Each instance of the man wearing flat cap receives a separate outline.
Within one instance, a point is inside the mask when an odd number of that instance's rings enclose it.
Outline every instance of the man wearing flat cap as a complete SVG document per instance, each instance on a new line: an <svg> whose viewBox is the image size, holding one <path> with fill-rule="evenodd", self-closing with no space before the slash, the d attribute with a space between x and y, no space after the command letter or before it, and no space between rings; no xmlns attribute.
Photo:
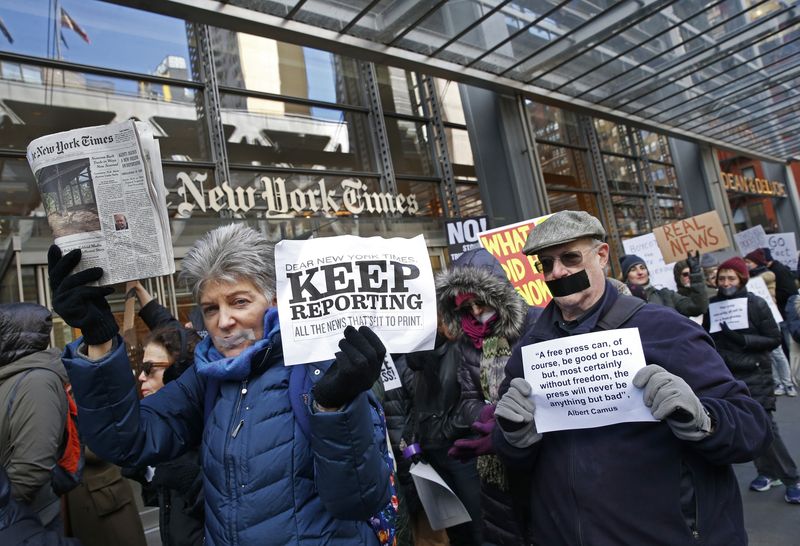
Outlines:
<svg viewBox="0 0 800 546"><path fill-rule="evenodd" d="M644 304L640 299L621 295L607 281L603 272L610 256L604 229L598 219L582 211L558 211L530 232L523 253L536 256L554 298L516 346L508 363L496 411L497 423L492 440L498 455L508 466L531 472L531 487L519 504L527 507L532 541L538 544L746 544L740 493L730 464L753 460L771 441L769 418L740 382L734 380L702 327L664 306ZM600 427L537 433L530 385L524 378L521 347L549 340L614 328L638 328L647 365L634 375L633 384L642 390L644 402L658 422L629 422Z"/></svg>

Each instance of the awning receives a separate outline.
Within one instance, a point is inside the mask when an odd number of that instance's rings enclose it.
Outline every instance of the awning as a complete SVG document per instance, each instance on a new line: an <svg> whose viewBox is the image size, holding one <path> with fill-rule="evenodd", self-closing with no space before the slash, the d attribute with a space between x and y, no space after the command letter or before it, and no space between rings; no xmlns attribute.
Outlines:
<svg viewBox="0 0 800 546"><path fill-rule="evenodd" d="M800 156L800 19L800 7L792 0L489 0L337 0L163 0L155 3L142 0L108 0L116 3L383 63L418 70L429 74L505 92L521 93L534 100L578 110L687 139L701 141L746 154L781 161Z"/></svg>

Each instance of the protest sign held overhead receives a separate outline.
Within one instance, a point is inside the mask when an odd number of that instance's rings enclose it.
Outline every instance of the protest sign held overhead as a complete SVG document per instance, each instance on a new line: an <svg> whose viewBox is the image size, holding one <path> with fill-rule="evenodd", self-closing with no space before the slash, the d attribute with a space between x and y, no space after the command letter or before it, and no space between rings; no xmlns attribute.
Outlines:
<svg viewBox="0 0 800 546"><path fill-rule="evenodd" d="M744 256L759 248L764 248L768 247L768 242L766 234L762 225L757 225L753 227L737 233L734 236L741 255Z"/></svg>
<svg viewBox="0 0 800 546"><path fill-rule="evenodd" d="M685 259L689 251L697 251L701 253L706 253L728 247L729 242L722 225L719 215L715 210L655 228L653 232L665 263L672 263Z"/></svg>
<svg viewBox="0 0 800 546"><path fill-rule="evenodd" d="M463 218L448 220L445 223L448 246L448 251L451 261L458 259L463 253L480 247L479 234L485 231L487 226L487 216L472 218Z"/></svg>
<svg viewBox="0 0 800 546"><path fill-rule="evenodd" d="M792 232L771 234L767 236L768 246L771 252L773 259L787 266L792 270L795 270L798 262L797 257L797 248L795 234Z"/></svg>
<svg viewBox="0 0 800 546"><path fill-rule="evenodd" d="M303 241L284 240L276 244L275 259L277 282L277 296L285 363L289 365L334 358L344 328L348 325L369 327L381 338L389 353L403 353L432 349L437 325L435 287L425 241L422 235L409 239L398 238L386 239L380 237L362 238L347 235Z"/></svg>
<svg viewBox="0 0 800 546"><path fill-rule="evenodd" d="M629 328L594 332L529 345L522 348L523 367L526 381L531 384L533 401L536 408L534 416L537 431L543 433L552 431L591 428L626 422L655 421L650 411L644 404L641 390L632 385L632 381L637 371L646 365L638 329Z"/></svg>
<svg viewBox="0 0 800 546"><path fill-rule="evenodd" d="M551 300L552 296L544 281L544 275L538 272L535 266L537 260L535 256L526 256L522 251L529 232L548 218L548 215L486 231L478 235L481 245L496 258L514 287L527 303L532 306L543 307Z"/></svg>

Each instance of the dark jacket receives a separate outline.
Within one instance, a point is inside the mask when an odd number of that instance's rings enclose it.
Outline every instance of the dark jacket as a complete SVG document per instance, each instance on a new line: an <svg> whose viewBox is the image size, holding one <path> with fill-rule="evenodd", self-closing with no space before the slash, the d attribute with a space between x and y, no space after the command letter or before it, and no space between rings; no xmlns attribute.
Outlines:
<svg viewBox="0 0 800 546"><path fill-rule="evenodd" d="M706 332L697 324L662 306L645 305L621 326L639 329L646 363L657 364L687 381L715 421L714 433L700 442L679 441L666 423L624 423L597 428L547 432L540 441L523 450L507 443L499 427L495 429L493 440L498 454L510 465L529 471L532 483L529 492L534 538L542 545L579 544L747 544L738 484L730 464L753 460L771 441L769 418L761 406L750 397L744 384L733 379ZM556 324L560 315L551 301L534 327L523 336L508 364L504 393L511 378L524 377L521 346L569 335ZM571 332L575 335L597 330L597 321L610 310L620 296L607 284L603 298Z"/></svg>
<svg viewBox="0 0 800 546"><path fill-rule="evenodd" d="M59 459L64 439L68 405L65 389L66 373L60 361L60 351L47 349L52 324L50 311L39 305L30 303L0 304L0 465L6 469L14 498L26 504L47 526L59 513L59 500L51 488L51 470Z"/></svg>
<svg viewBox="0 0 800 546"><path fill-rule="evenodd" d="M679 265L683 262L678 262L675 266L673 272L679 289L677 292L667 288L656 288L649 284L645 289L646 302L664 306L674 309L679 313L687 317L702 315L708 308L708 294L706 290L704 274L701 269L690 273L690 279L691 283L689 288L681 290ZM680 269L686 266L686 262L684 261Z"/></svg>
<svg viewBox="0 0 800 546"><path fill-rule="evenodd" d="M461 390L458 375L461 359L458 343L438 334L434 350L411 353L407 355L408 367L416 371L414 405L414 438L424 450L449 449L456 439L462 438L471 432L469 426L456 418L458 403L461 397Z"/></svg>
<svg viewBox="0 0 800 546"><path fill-rule="evenodd" d="M790 334L796 342L800 343L800 308L800 296L794 295L788 300L784 309L785 323Z"/></svg>
<svg viewBox="0 0 800 546"><path fill-rule="evenodd" d="M721 331L711 334L719 353L734 376L746 384L752 397L756 400L768 411L775 411L776 405L772 375L772 358L770 352L781 344L781 333L765 300L759 296L747 292L745 286L730 298L719 295L712 298L712 303L730 299L747 298L748 328L735 331L744 335L745 341L744 346L725 336ZM703 325L708 331L709 325L709 314L704 315Z"/></svg>
<svg viewBox="0 0 800 546"><path fill-rule="evenodd" d="M155 394L139 402L124 349L121 344L97 362L89 362L81 352L82 339L66 347L64 361L73 383L82 431L89 445L104 457L127 466L151 465L176 458L190 446L202 443L204 490L206 501L206 544L253 544L265 541L283 545L377 545L377 537L366 520L387 504L390 496L389 471L378 446L385 440L378 413L372 411L365 392L359 395L340 411L321 414L309 410L310 435L306 436L295 417L288 395L289 367L284 366L276 315L271 309L265 318L265 337L236 357L236 363L246 363L251 375L241 381L227 380L213 381L197 370L201 363L208 370L218 370L209 337L202 341L195 352L195 365ZM310 376L319 378L331 362L317 366Z"/></svg>
<svg viewBox="0 0 800 546"><path fill-rule="evenodd" d="M202 470L200 465L199 446L195 446L174 460L155 465L152 481L145 480L146 468L132 469L123 469L123 473L141 483L143 495L154 496L156 504L159 508L159 530L163 546L189 546L202 544L204 524L204 502L202 486ZM140 309L139 315L151 331L159 327L170 326L183 329L183 325L162 305L153 299ZM174 380L187 370L193 363L193 358L189 358L181 362L173 363L164 374L164 383Z"/></svg>
<svg viewBox="0 0 800 546"><path fill-rule="evenodd" d="M130 483L122 476L120 467L98 458L91 450L87 449L82 482L67 494L67 501L70 524L73 533L84 546L146 546L147 542Z"/></svg>
<svg viewBox="0 0 800 546"><path fill-rule="evenodd" d="M529 307L510 282L497 261L487 251L465 252L450 270L437 275L436 280L438 310L447 329L456 338L461 355L458 375L461 394L457 406L450 411L451 429L469 433L471 424L477 420L482 409L488 404L496 404L498 397L497 392L505 374L504 369L512 347L540 312L538 308ZM524 523L519 521L512 509L509 494L487 480L479 460L478 468L482 478L482 505L484 516L484 541L499 545L515 545L521 543ZM455 296L464 293L474 293L476 299L495 309L497 317L485 339L492 337L502 338L507 344L506 350L493 357L487 357L488 342L479 350L462 328L462 312L455 307ZM508 475L506 483L516 481ZM497 374L497 380L488 379L493 374Z"/></svg>
<svg viewBox="0 0 800 546"><path fill-rule="evenodd" d="M11 494L11 485L4 468L0 465L0 544L19 546L81 546L77 539L71 538L65 538L55 531L47 531L34 513L26 506L18 502Z"/></svg>
<svg viewBox="0 0 800 546"><path fill-rule="evenodd" d="M776 303L783 317L786 318L785 311L786 305L790 297L798 294L798 288L793 273L787 266L775 259L768 268L775 274L775 297Z"/></svg>

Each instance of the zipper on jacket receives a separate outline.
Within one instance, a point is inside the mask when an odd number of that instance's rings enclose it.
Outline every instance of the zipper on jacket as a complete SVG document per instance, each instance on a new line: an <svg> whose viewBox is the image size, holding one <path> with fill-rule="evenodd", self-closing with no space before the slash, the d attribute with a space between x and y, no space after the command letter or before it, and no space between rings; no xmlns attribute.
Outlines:
<svg viewBox="0 0 800 546"><path fill-rule="evenodd" d="M580 507L578 503L578 497L576 493L575 481L575 458L574 454L575 450L574 442L574 438L570 433L569 440L569 477L568 475L569 484L575 506L575 519L577 544L583 544L582 539L582 534L580 512Z"/></svg>

